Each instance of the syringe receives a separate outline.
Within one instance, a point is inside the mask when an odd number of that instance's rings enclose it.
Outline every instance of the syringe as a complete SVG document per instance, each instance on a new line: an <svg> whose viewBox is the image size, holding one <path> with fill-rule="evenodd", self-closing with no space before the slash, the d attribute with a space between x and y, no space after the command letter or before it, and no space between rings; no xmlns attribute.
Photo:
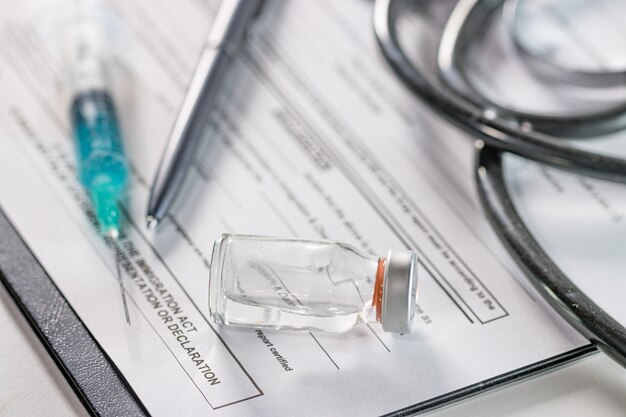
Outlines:
<svg viewBox="0 0 626 417"><path fill-rule="evenodd" d="M125 196L128 176L128 164L124 152L118 120L109 85L108 61L110 52L106 46L105 32L101 21L102 17L98 9L99 1L83 1L76 2L76 12L64 26L65 34L66 60L71 79L72 94L70 110L70 115L76 148L78 177L93 204L101 233L108 239L115 240L120 236L121 226L121 216L120 205ZM119 263L116 257L116 268L126 320L130 325L130 320Z"/></svg>
<svg viewBox="0 0 626 417"><path fill-rule="evenodd" d="M67 61L71 77L72 92L71 119L75 143L79 178L93 204L102 234L111 238L117 238L120 232L121 224L119 204L125 196L128 173L128 166L122 143L118 119L109 87L108 58L104 31L98 15L94 12L89 12L90 2L78 2L85 3L86 10L79 10L66 27Z"/></svg>

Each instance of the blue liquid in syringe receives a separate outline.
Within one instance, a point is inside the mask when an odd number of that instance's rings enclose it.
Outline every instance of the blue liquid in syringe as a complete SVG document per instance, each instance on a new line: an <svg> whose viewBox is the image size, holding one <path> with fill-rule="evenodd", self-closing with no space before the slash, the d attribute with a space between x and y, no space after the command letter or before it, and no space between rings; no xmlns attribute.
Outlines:
<svg viewBox="0 0 626 417"><path fill-rule="evenodd" d="M112 99L106 91L94 89L77 94L72 103L71 112L78 162L79 178L94 206L102 233L113 238L119 236L120 226L120 211L119 204L124 197L128 173L128 165L123 149L118 121Z"/></svg>

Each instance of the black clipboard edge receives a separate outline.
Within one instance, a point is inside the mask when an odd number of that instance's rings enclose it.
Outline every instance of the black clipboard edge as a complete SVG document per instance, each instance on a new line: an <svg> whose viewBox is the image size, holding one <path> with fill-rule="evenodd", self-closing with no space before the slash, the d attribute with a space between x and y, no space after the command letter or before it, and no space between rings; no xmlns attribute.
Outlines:
<svg viewBox="0 0 626 417"><path fill-rule="evenodd" d="M509 385L554 369L586 356L599 352L595 345L589 344L518 369L499 375L495 377L431 399L384 415L384 417L401 417L413 415L443 407L480 394L484 394L499 388L503 388Z"/></svg>
<svg viewBox="0 0 626 417"><path fill-rule="evenodd" d="M95 416L132 416L145 417L150 415L122 374L89 331L12 224L0 206L0 279L37 336L89 413Z"/></svg>

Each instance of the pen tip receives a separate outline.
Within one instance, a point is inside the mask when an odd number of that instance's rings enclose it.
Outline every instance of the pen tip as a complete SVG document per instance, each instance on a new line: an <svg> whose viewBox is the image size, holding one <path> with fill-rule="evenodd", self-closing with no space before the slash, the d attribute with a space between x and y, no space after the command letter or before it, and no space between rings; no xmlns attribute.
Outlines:
<svg viewBox="0 0 626 417"><path fill-rule="evenodd" d="M151 215L148 215L146 218L147 225L148 229L154 229L157 225L159 221L158 220L158 219Z"/></svg>

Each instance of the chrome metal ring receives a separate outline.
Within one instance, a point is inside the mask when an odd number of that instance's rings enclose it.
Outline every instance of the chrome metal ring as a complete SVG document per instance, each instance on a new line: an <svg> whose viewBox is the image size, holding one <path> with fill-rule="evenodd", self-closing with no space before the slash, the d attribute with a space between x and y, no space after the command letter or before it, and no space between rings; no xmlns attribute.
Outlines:
<svg viewBox="0 0 626 417"><path fill-rule="evenodd" d="M519 40L516 29L518 20L517 17L520 0L506 0L504 17L510 30L510 37L518 51L524 58L530 69L540 76L549 80L571 85L588 88L601 89L620 87L626 87L626 68L615 71L600 70L598 71L576 70L565 68L550 60L538 55Z"/></svg>
<svg viewBox="0 0 626 417"><path fill-rule="evenodd" d="M626 183L626 160L620 158L574 148L561 139L551 135L532 130L526 131L520 120L510 118L507 112L500 113L489 106L484 106L469 100L433 77L424 75L410 60L399 45L395 23L395 8L402 2L399 0L376 0L374 4L373 22L375 35L383 55L393 70L409 90L445 118L472 135L484 140L488 144L502 150L512 152L530 159L584 175L616 182ZM585 129L586 118L572 118L570 129ZM616 119L625 117L623 113L615 112L615 118L605 121L623 124ZM425 2L422 0L417 6Z"/></svg>
<svg viewBox="0 0 626 417"><path fill-rule="evenodd" d="M439 45L437 53L437 63L439 72L446 86L476 105L485 108L489 107L498 113L501 118L505 118L514 122L518 125L558 137L577 138L593 138L615 132L626 128L626 103L621 103L608 109L592 111L585 114L567 115L561 116L536 114L503 107L486 99L467 78L464 52L468 49L467 44L477 37L480 30L495 11L500 10L506 0L459 0L453 10L445 26Z"/></svg>

